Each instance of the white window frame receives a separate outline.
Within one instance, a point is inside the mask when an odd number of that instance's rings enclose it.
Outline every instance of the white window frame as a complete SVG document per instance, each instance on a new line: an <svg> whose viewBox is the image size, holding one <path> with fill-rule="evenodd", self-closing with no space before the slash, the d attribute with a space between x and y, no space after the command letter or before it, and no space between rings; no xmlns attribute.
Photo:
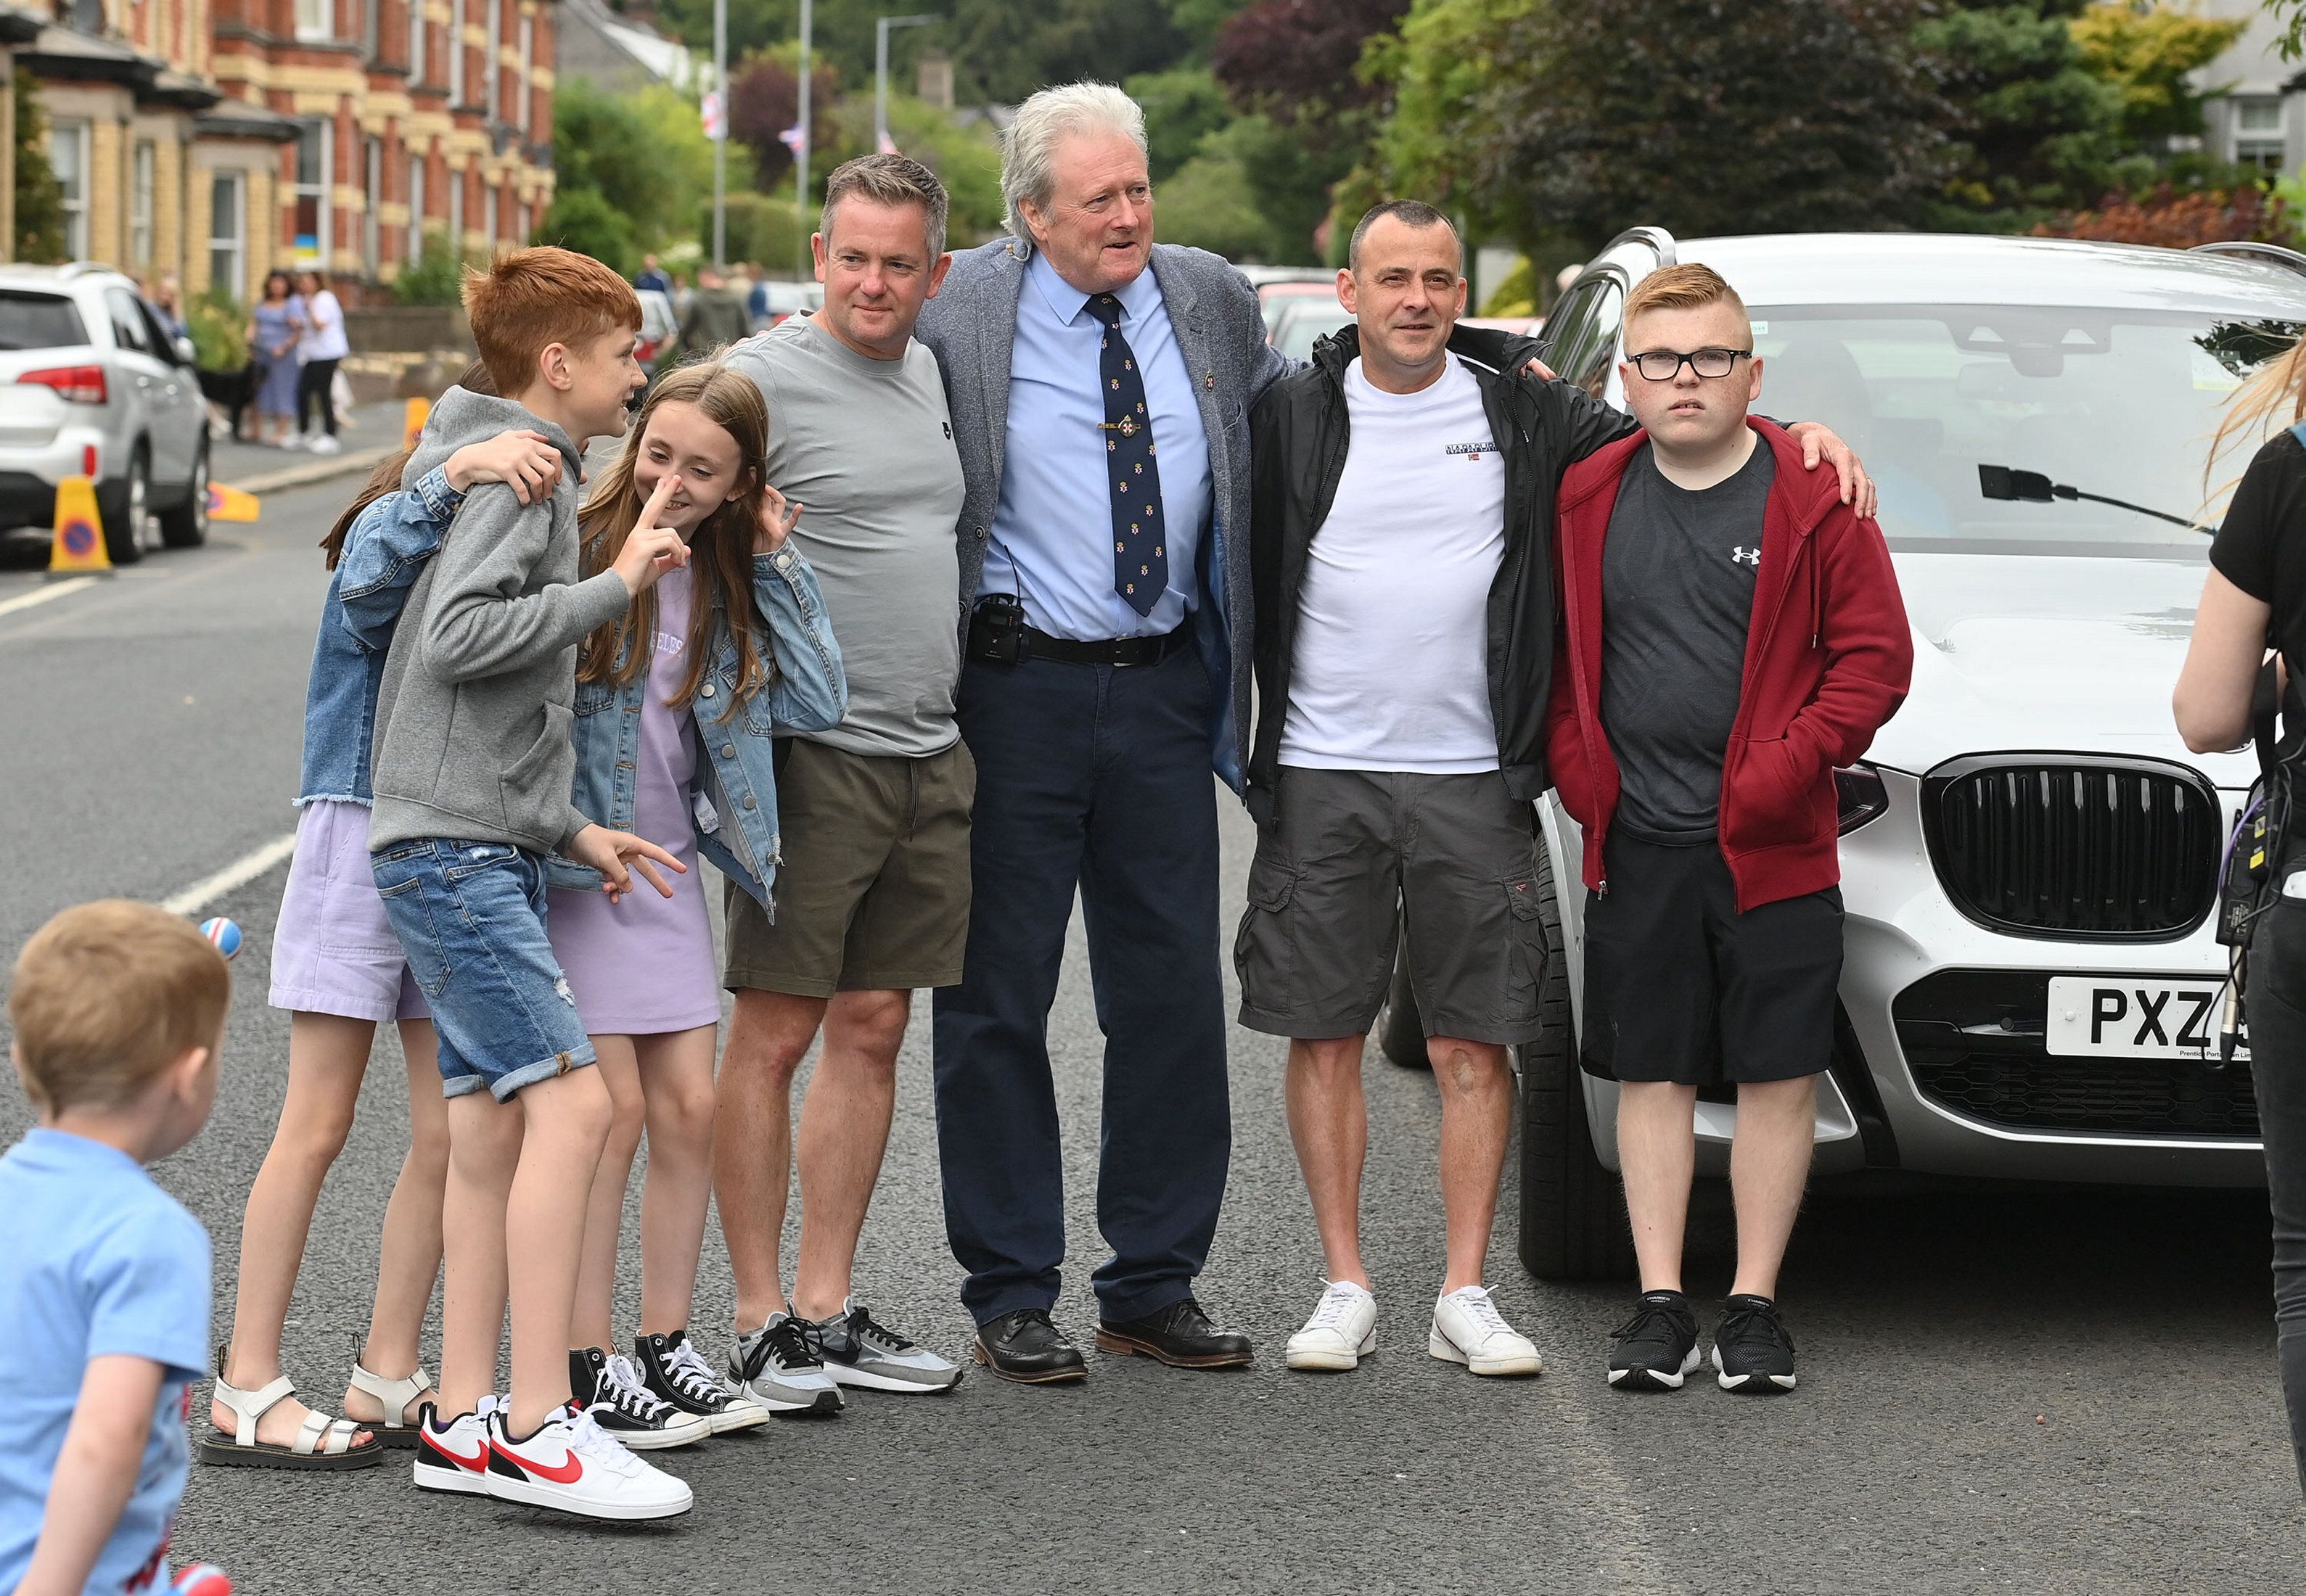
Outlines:
<svg viewBox="0 0 2306 1596"><path fill-rule="evenodd" d="M154 221L157 179L157 141L149 139L136 140L132 149L129 257L132 267L141 271L150 269L154 257Z"/></svg>
<svg viewBox="0 0 2306 1596"><path fill-rule="evenodd" d="M212 172L209 236L209 281L212 291L219 288L235 302L245 295L245 241L247 183L243 171L221 167ZM219 230L217 218L227 209L233 218L229 231ZM232 197L229 206L220 206L217 200L228 192Z"/></svg>
<svg viewBox="0 0 2306 1596"><path fill-rule="evenodd" d="M50 161L62 190L64 252L67 260L83 260L89 258L89 204L91 125L81 119L59 119L50 124ZM71 172L57 158L69 148L73 155Z"/></svg>
<svg viewBox="0 0 2306 1596"><path fill-rule="evenodd" d="M466 23L466 0L451 0L451 13L448 81L449 103L453 107L461 107L465 102L466 43L464 36Z"/></svg>
<svg viewBox="0 0 2306 1596"><path fill-rule="evenodd" d="M336 38L335 0L295 0L295 34L300 41L329 41Z"/></svg>
<svg viewBox="0 0 2306 1596"><path fill-rule="evenodd" d="M484 181L483 190L483 230L487 239L487 253L492 260L499 252L500 192L496 183Z"/></svg>
<svg viewBox="0 0 2306 1596"><path fill-rule="evenodd" d="M2234 96L2231 101L2231 158L2235 164L2250 166L2278 174L2287 169L2288 162L2284 101L2274 96Z"/></svg>
<svg viewBox="0 0 2306 1596"><path fill-rule="evenodd" d="M292 189L298 201L309 194L316 199L316 264L321 270L329 267L333 243L334 121L331 117L303 120L302 127L319 132L319 182L308 183L303 176L303 141L301 136L297 147L298 173Z"/></svg>
<svg viewBox="0 0 2306 1596"><path fill-rule="evenodd" d="M451 248L460 259L466 249L468 194L471 172L467 170L450 172L451 188L449 197L448 218Z"/></svg>
<svg viewBox="0 0 2306 1596"><path fill-rule="evenodd" d="M502 69L500 61L503 0L485 0L484 29L488 36L483 55L485 72L485 105L491 121L500 121Z"/></svg>
<svg viewBox="0 0 2306 1596"><path fill-rule="evenodd" d="M363 259L367 270L372 276L380 263L381 232L380 212L383 196L383 139L369 134L363 140L363 191L365 202L363 221Z"/></svg>
<svg viewBox="0 0 2306 1596"><path fill-rule="evenodd" d="M426 59L426 21L424 13L424 0L407 0L409 24L407 41L407 64L409 70L409 80L412 84L424 81L428 65Z"/></svg>
<svg viewBox="0 0 2306 1596"><path fill-rule="evenodd" d="M409 211L405 259L406 265L414 266L422 260L424 243L426 170L428 163L424 155L412 151L408 157L408 178L407 199Z"/></svg>
<svg viewBox="0 0 2306 1596"><path fill-rule="evenodd" d="M519 59L517 125L524 132L532 126L534 51L534 15L523 13L519 26Z"/></svg>

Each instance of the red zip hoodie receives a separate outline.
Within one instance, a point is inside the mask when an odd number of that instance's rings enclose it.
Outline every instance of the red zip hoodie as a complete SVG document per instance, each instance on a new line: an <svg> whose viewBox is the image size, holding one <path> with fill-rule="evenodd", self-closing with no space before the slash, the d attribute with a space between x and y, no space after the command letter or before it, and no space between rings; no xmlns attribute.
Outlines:
<svg viewBox="0 0 2306 1596"><path fill-rule="evenodd" d="M1766 506L1738 709L1724 754L1719 837L1741 912L1838 883L1838 802L1832 770L1858 759L1909 687L1913 645L1889 553L1877 525L1841 503L1835 473L1803 469L1801 448L1776 425L1748 418L1777 463ZM1550 685L1547 720L1548 769L1565 808L1584 828L1584 879L1590 889L1606 892L1602 846L1618 805L1621 779L1599 715L1602 662L1602 550L1619 482L1634 450L1648 447L1645 431L1610 445L1568 469L1558 497L1557 563L1566 614Z"/></svg>

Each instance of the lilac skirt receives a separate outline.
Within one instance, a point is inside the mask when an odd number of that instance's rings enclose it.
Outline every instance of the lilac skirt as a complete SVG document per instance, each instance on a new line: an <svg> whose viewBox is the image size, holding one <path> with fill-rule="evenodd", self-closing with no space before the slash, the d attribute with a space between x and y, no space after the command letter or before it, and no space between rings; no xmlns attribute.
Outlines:
<svg viewBox="0 0 2306 1596"><path fill-rule="evenodd" d="M276 1008L372 1020L431 1018L374 885L367 845L370 809L352 800L318 799L303 806L274 938L269 1002Z"/></svg>

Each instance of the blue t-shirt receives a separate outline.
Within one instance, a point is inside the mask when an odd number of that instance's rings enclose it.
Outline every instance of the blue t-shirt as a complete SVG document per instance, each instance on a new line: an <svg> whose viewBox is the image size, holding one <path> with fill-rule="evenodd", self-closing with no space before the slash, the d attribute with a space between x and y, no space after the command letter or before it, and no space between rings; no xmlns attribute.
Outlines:
<svg viewBox="0 0 2306 1596"><path fill-rule="evenodd" d="M144 1592L167 1585L165 1549L188 1473L187 1405L191 1383L206 1369L211 1256L203 1226L127 1155L101 1142L38 1127L0 1158L0 1214L6 1214L10 1242L0 1250L0 1591L13 1590L26 1575L42 1525L47 1498L89 1360L115 1353L146 1358L166 1369L133 1491L85 1587L90 1596Z"/></svg>

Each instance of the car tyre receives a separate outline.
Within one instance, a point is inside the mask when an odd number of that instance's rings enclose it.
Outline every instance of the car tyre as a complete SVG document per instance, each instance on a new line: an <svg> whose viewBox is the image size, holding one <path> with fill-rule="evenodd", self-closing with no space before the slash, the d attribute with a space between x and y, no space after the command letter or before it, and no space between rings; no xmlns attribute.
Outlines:
<svg viewBox="0 0 2306 1596"><path fill-rule="evenodd" d="M1398 956L1391 984L1375 1026L1380 1052L1391 1063L1405 1069L1431 1070L1431 1062L1420 1013L1408 972L1404 930L1402 956Z"/></svg>
<svg viewBox="0 0 2306 1596"><path fill-rule="evenodd" d="M1532 1275L1545 1280L1614 1280L1632 1275L1635 1263L1621 1181L1604 1167L1595 1154L1583 1084L1559 905L1550 858L1541 848L1535 881L1546 958L1540 979L1541 1037L1517 1049L1522 1115L1520 1258Z"/></svg>
<svg viewBox="0 0 2306 1596"><path fill-rule="evenodd" d="M98 510L108 558L115 567L138 563L145 552L146 521L149 512L149 454L141 441L132 453L127 473L116 482L98 488Z"/></svg>
<svg viewBox="0 0 2306 1596"><path fill-rule="evenodd" d="M203 545L209 530L209 448L205 438L199 446L190 482L183 502L160 513L158 518L163 545L173 550Z"/></svg>

